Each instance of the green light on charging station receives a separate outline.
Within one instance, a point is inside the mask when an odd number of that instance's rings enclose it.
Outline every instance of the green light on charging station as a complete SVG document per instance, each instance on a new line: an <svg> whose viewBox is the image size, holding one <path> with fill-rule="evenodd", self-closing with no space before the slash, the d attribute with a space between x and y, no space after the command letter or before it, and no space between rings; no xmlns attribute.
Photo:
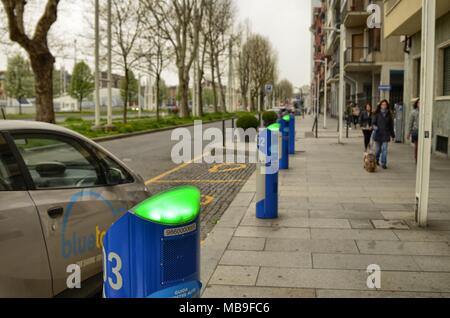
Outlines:
<svg viewBox="0 0 450 318"><path fill-rule="evenodd" d="M269 128L266 129L270 129L268 130L276 132L280 131L281 127L282 126L278 123L274 123L276 124L273 124L267 127Z"/></svg>
<svg viewBox="0 0 450 318"><path fill-rule="evenodd" d="M290 120L290 116L288 115L287 115L283 117L283 120L287 122L291 121Z"/></svg>
<svg viewBox="0 0 450 318"><path fill-rule="evenodd" d="M158 224L173 226L185 224L194 220L200 212L201 195L200 190L194 187L180 187L162 193L156 196L150 198L144 201L132 209L130 211L137 216Z"/></svg>

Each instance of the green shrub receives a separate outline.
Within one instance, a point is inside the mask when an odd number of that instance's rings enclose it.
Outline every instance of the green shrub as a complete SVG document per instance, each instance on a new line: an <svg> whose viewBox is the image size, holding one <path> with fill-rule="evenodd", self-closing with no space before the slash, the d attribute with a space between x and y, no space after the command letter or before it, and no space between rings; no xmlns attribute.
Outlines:
<svg viewBox="0 0 450 318"><path fill-rule="evenodd" d="M246 130L252 128L257 129L259 125L259 121L258 120L255 116L247 114L245 115L243 115L238 119L236 124L237 128L240 128Z"/></svg>
<svg viewBox="0 0 450 318"><path fill-rule="evenodd" d="M81 117L77 117L72 116L68 117L65 120L66 123L82 123L84 121Z"/></svg>
<svg viewBox="0 0 450 318"><path fill-rule="evenodd" d="M277 122L278 118L278 116L276 112L272 111L267 111L263 113L262 117L264 124L265 127L267 127Z"/></svg>

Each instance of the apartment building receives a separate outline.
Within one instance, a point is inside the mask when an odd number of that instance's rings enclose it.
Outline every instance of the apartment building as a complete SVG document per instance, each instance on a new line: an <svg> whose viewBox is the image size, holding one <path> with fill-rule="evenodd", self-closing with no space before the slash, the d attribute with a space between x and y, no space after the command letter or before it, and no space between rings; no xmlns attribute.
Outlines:
<svg viewBox="0 0 450 318"><path fill-rule="evenodd" d="M324 52L329 64L326 74L327 88L329 97L327 106L332 116L337 116L339 99L340 37L344 35L344 67L346 87L345 95L347 104L352 102L363 108L367 102L375 106L383 99L388 99L392 105L403 102L404 63L403 46L400 36L385 38L383 28L369 28L367 21L371 14L366 10L370 4L378 4L382 14L383 6L383 1L379 0L326 0L325 5L326 18L325 25L327 29L326 36L326 43ZM345 27L343 35L332 29L339 29L342 23Z"/></svg>
<svg viewBox="0 0 450 318"><path fill-rule="evenodd" d="M324 64L316 62L325 58L325 46L326 34L323 29L326 17L326 1L312 0L311 6L312 12L312 24L310 30L312 33L312 44L311 46L312 50L311 54L312 58L311 75L311 95L310 104L305 107L312 109L314 109L317 98L317 86L319 85L320 96L319 94L320 101L320 105L323 105L323 94L325 74Z"/></svg>
<svg viewBox="0 0 450 318"><path fill-rule="evenodd" d="M404 36L404 62L405 70L404 93L404 99L406 111L406 118L408 118L411 110L414 103L420 95L421 57L421 30L422 8L422 0L384 0L384 34L388 39L399 36ZM446 0L436 0L436 23L435 40L436 44L435 51L435 95L433 107L433 152L442 154L446 156L450 155L449 149L450 125L450 1Z"/></svg>

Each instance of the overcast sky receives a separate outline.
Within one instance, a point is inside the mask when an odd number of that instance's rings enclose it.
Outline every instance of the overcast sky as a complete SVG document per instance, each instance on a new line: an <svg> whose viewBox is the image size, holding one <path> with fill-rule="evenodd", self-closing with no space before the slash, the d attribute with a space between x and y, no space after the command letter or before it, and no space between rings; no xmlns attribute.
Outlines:
<svg viewBox="0 0 450 318"><path fill-rule="evenodd" d="M235 0L238 11L238 17L241 22L249 18L252 31L268 37L272 43L278 54L279 62L280 79L287 78L296 86L300 86L309 83L310 57L310 41L311 37L309 32L310 20L310 0ZM86 19L84 15L85 10L89 10L88 5L92 2L88 0L76 1L66 0L61 2L61 7L57 24L52 28L58 34L64 34L64 43L72 43L77 36L86 32ZM175 84L176 80L173 71L166 74L166 81L170 84ZM4 69L6 62L5 51L0 52L0 69ZM66 67L71 70L74 61L65 61ZM57 59L57 69L62 62L61 58Z"/></svg>

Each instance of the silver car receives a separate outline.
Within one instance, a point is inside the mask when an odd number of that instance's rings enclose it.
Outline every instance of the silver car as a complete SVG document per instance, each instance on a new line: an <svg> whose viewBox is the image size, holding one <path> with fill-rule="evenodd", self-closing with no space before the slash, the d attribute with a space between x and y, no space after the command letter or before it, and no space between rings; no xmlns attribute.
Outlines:
<svg viewBox="0 0 450 318"><path fill-rule="evenodd" d="M134 173L112 154L90 140L70 130L54 125L36 122L14 121L0 121L0 297L52 297L91 296L101 291L102 275L102 238L111 225L130 208L150 196L142 178ZM81 289L69 289L73 268L75 263L81 270Z"/></svg>

